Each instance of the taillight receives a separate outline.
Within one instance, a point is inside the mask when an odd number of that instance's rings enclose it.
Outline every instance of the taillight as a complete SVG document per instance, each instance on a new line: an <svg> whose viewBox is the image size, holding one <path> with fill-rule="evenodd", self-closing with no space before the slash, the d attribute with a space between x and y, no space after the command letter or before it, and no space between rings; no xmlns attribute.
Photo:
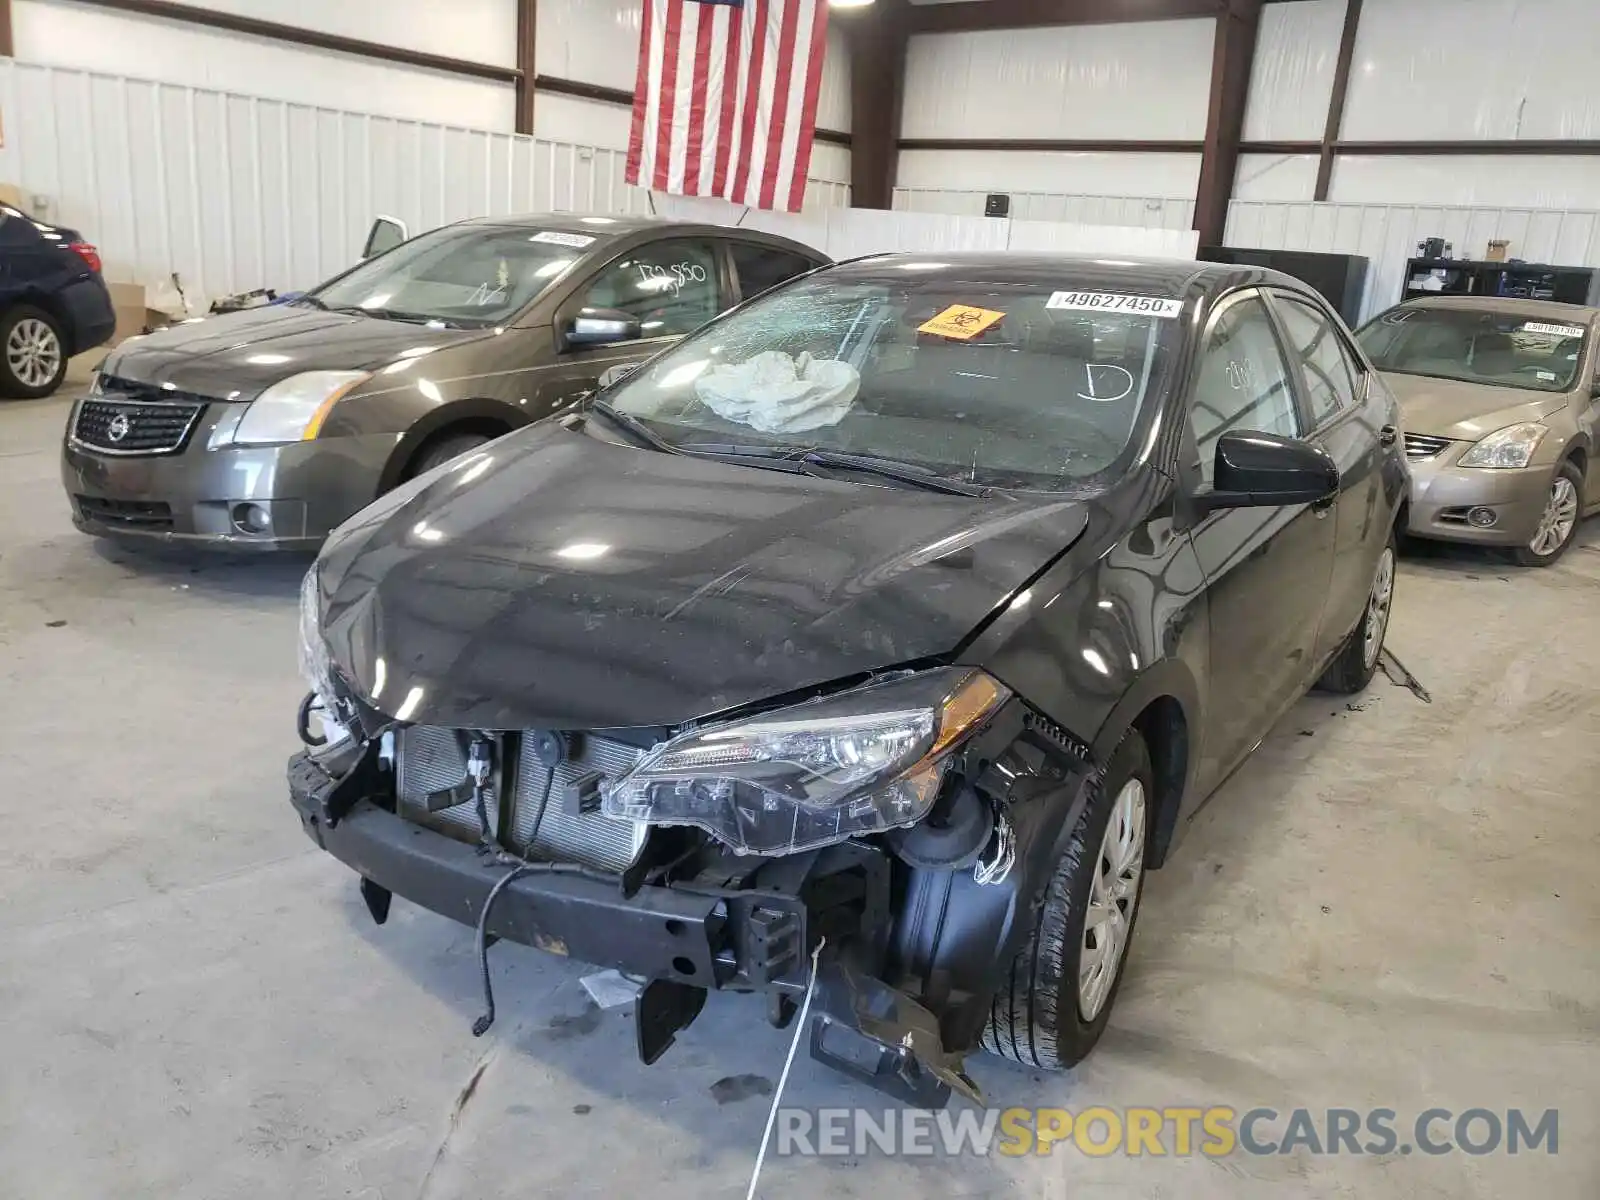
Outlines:
<svg viewBox="0 0 1600 1200"><path fill-rule="evenodd" d="M102 261L97 249L94 245L82 242L69 243L68 248L79 256L90 269L98 273L102 270Z"/></svg>

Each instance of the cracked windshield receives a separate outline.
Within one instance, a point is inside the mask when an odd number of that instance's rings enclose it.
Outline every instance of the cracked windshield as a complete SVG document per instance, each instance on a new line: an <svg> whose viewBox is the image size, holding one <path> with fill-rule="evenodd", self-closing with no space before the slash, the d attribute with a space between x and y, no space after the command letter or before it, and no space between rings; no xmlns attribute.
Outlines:
<svg viewBox="0 0 1600 1200"><path fill-rule="evenodd" d="M798 282L709 328L602 395L608 406L642 421L660 440L685 449L770 456L784 450L834 452L891 459L935 476L979 485L1047 490L1081 489L1132 457L1135 430L1151 389L1161 387L1177 336L1178 301L1074 291L1067 279L1058 288L961 282L947 277L922 281L902 263L892 277L832 276Z"/></svg>

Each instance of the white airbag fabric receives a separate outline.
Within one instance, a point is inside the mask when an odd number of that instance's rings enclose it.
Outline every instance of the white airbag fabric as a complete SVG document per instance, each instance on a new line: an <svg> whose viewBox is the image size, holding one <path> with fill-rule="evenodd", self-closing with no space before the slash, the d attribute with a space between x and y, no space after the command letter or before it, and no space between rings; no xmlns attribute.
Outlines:
<svg viewBox="0 0 1600 1200"><path fill-rule="evenodd" d="M860 388L860 374L848 363L836 360L819 360L804 352L796 358L778 351L764 351L741 363L719 365L696 380L697 397L717 415L765 433L797 432L837 424L847 414Z"/></svg>

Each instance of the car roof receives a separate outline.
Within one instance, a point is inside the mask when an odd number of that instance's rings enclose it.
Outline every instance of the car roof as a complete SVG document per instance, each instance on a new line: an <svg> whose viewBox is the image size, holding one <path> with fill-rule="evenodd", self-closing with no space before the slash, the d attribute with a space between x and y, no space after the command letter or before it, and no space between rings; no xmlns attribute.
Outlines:
<svg viewBox="0 0 1600 1200"><path fill-rule="evenodd" d="M942 252L879 254L850 260L828 269L830 279L880 280L899 277L899 271L913 270L919 279L942 285L985 283L1029 285L1045 290L1108 290L1178 299L1197 289L1210 297L1239 286L1269 284L1309 294L1308 285L1287 274L1261 267L1178 259L1072 254L976 252L947 253Z"/></svg>
<svg viewBox="0 0 1600 1200"><path fill-rule="evenodd" d="M465 225L507 228L527 228L581 234L603 241L643 232L689 236L733 236L739 239L795 248L810 257L826 258L822 251L789 238L759 230L693 222L676 221L650 216L564 212L541 214L518 214L472 218L459 223Z"/></svg>
<svg viewBox="0 0 1600 1200"><path fill-rule="evenodd" d="M1406 301L1403 308L1432 308L1461 311L1495 312L1535 318L1541 317L1560 318L1587 323L1600 312L1594 307L1523 298L1484 296L1469 297L1431 296L1416 298Z"/></svg>

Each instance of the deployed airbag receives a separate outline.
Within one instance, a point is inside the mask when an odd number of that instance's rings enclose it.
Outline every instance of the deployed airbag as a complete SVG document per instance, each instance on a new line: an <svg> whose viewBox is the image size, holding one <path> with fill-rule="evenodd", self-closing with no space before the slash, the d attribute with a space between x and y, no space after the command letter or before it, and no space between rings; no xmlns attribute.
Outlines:
<svg viewBox="0 0 1600 1200"><path fill-rule="evenodd" d="M860 387L860 373L846 361L814 359L807 351L795 357L781 351L764 351L741 363L718 365L695 382L698 398L717 415L767 433L803 431L837 424L848 412Z"/></svg>

